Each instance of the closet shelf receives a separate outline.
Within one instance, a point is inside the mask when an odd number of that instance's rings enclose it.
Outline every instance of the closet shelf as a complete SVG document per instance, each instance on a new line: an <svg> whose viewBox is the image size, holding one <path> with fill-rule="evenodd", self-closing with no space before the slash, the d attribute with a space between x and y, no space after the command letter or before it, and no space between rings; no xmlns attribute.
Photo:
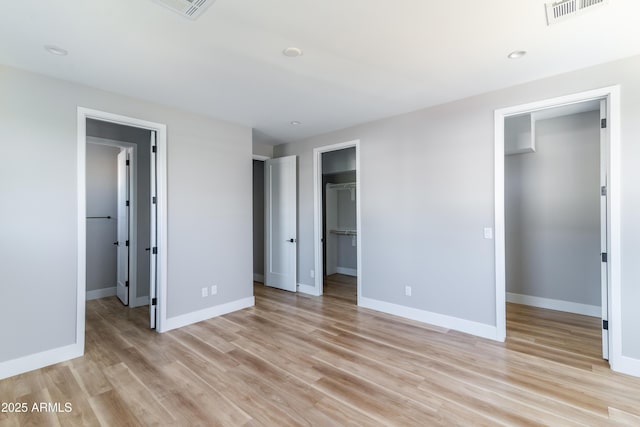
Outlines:
<svg viewBox="0 0 640 427"><path fill-rule="evenodd" d="M345 230L331 229L330 232L332 234L340 235L355 236L357 235L357 231L355 230Z"/></svg>
<svg viewBox="0 0 640 427"><path fill-rule="evenodd" d="M330 183L328 187L331 189L342 190L352 190L356 189L356 184L355 182L351 182L349 183L331 184Z"/></svg>

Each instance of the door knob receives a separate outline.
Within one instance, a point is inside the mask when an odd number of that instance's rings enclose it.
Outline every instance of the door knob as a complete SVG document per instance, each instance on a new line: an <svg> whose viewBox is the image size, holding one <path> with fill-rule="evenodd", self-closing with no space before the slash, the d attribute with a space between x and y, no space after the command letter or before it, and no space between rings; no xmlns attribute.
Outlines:
<svg viewBox="0 0 640 427"><path fill-rule="evenodd" d="M288 240L285 241L292 243L295 243L296 241L296 239L292 238Z"/></svg>
<svg viewBox="0 0 640 427"><path fill-rule="evenodd" d="M117 241L112 243L117 246L119 245L119 242Z"/></svg>

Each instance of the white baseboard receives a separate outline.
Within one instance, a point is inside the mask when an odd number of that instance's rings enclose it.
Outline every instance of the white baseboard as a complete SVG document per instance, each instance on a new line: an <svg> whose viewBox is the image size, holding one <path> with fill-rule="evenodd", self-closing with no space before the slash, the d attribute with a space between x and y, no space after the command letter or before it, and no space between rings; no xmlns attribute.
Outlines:
<svg viewBox="0 0 640 427"><path fill-rule="evenodd" d="M318 290L317 290L315 286L312 286L304 284L299 283L297 284L298 288L298 292L315 296L319 296L320 295Z"/></svg>
<svg viewBox="0 0 640 427"><path fill-rule="evenodd" d="M254 273L253 276L253 281L255 282L264 283L264 275L262 274Z"/></svg>
<svg viewBox="0 0 640 427"><path fill-rule="evenodd" d="M55 364L79 357L83 356L84 352L83 346L79 344L73 344L67 346L45 351L11 360L0 363L0 380Z"/></svg>
<svg viewBox="0 0 640 427"><path fill-rule="evenodd" d="M88 291L86 293L86 300L92 300L97 299L114 296L116 295L116 287L109 287L111 288L106 288Z"/></svg>
<svg viewBox="0 0 640 427"><path fill-rule="evenodd" d="M254 306L255 305L255 301L254 296L242 299L219 305L205 309L170 318L167 319L162 332L166 332L170 330L183 327L195 323L243 309Z"/></svg>
<svg viewBox="0 0 640 427"><path fill-rule="evenodd" d="M601 306L596 306L553 299L532 296L507 292L506 298L507 302L515 303L548 309L596 317L602 317Z"/></svg>
<svg viewBox="0 0 640 427"><path fill-rule="evenodd" d="M498 340L497 328L494 326L480 323L463 319L441 314L381 301L363 297L359 297L358 302L359 306L406 318L441 327L458 331L493 340Z"/></svg>
<svg viewBox="0 0 640 427"><path fill-rule="evenodd" d="M336 267L336 273L346 275L357 277L357 270L353 268L340 267Z"/></svg>
<svg viewBox="0 0 640 427"><path fill-rule="evenodd" d="M142 297L138 297L130 301L130 302L129 306L132 308L144 306L149 305L149 296L144 296Z"/></svg>
<svg viewBox="0 0 640 427"><path fill-rule="evenodd" d="M611 369L617 372L637 377L640 377L640 360L638 359L631 358L627 356L621 356L611 365Z"/></svg>

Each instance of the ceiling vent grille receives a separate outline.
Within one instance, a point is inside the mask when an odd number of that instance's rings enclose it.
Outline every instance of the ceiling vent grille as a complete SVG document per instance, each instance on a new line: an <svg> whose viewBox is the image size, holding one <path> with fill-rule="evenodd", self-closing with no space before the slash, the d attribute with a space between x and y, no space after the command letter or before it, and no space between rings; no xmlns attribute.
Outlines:
<svg viewBox="0 0 640 427"><path fill-rule="evenodd" d="M215 0L152 0L155 2L183 16L193 20L197 19Z"/></svg>
<svg viewBox="0 0 640 427"><path fill-rule="evenodd" d="M546 3L547 24L550 25L577 15L585 11L590 10L596 6L601 6L607 3L609 0L565 0L561 1Z"/></svg>

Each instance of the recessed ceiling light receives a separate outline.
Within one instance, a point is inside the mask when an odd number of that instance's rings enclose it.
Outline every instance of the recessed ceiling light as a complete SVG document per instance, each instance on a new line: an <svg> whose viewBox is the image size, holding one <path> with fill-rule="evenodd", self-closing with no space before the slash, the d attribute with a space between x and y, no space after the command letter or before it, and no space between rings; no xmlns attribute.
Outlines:
<svg viewBox="0 0 640 427"><path fill-rule="evenodd" d="M294 126L302 125L301 124L301 122L299 121L291 121L290 124Z"/></svg>
<svg viewBox="0 0 640 427"><path fill-rule="evenodd" d="M46 51L54 55L62 56L66 56L68 53L68 51L59 47L51 45L45 45L44 48Z"/></svg>
<svg viewBox="0 0 640 427"><path fill-rule="evenodd" d="M521 50L517 50L519 51L514 51L509 54L508 53L508 58L511 59L517 59L522 57L526 55L527 53L528 52Z"/></svg>
<svg viewBox="0 0 640 427"><path fill-rule="evenodd" d="M296 47L287 47L287 48L283 50L283 54L288 57L295 57L302 56L304 52L300 49Z"/></svg>

